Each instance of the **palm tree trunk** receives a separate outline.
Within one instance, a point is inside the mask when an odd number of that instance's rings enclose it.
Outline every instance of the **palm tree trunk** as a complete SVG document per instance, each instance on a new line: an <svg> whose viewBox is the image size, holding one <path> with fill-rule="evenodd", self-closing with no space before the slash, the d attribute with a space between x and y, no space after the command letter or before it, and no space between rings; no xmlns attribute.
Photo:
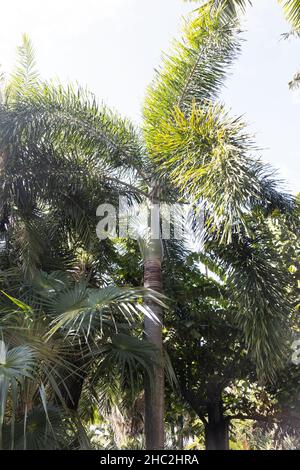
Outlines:
<svg viewBox="0 0 300 470"><path fill-rule="evenodd" d="M154 369L154 376L151 384L149 379L145 379L145 430L146 450L160 449L164 449L164 369L163 358L162 335L162 324L146 317L144 322L145 334L147 339L156 346L158 353L158 359ZM151 214L151 239L148 244L145 256L144 265L144 286L159 292L162 290L162 272L161 268L162 258L162 251L160 231L160 209L158 203L152 202L150 206ZM162 322L162 307L152 301L147 304L158 319Z"/></svg>

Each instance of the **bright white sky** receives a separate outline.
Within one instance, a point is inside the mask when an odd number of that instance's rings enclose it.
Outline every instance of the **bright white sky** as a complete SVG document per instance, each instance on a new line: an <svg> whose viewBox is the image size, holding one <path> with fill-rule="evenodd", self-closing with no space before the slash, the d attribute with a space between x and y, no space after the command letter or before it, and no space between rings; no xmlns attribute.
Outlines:
<svg viewBox="0 0 300 470"><path fill-rule="evenodd" d="M168 50L171 38L179 32L182 15L192 9L193 4L185 4L180 0L60 0L43 1L39 0L9 0L1 4L0 55L0 63L4 71L10 71L14 63L15 49L20 42L22 33L28 33L34 44L40 72L45 79L58 77L62 81L76 81L82 85L86 85L104 102L138 123L140 119L140 111L146 87L153 77L153 70L159 64L162 50ZM247 40L244 45L243 52L223 93L222 98L236 115L243 114L250 127L251 132L255 132L258 145L264 149L262 153L264 159L280 169L281 176L286 179L289 188L295 192L300 190L299 178L300 168L300 93L289 91L287 84L295 72L300 69L300 40L282 41L280 35L290 30L275 0L253 0L254 8L249 9L244 28L248 31L243 35Z"/></svg>

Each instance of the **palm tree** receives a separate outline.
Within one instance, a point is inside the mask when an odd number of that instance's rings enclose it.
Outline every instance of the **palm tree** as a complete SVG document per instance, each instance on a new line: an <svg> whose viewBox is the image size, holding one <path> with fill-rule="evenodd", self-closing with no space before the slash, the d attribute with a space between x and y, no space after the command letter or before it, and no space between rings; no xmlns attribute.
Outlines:
<svg viewBox="0 0 300 470"><path fill-rule="evenodd" d="M118 324L121 312L126 321L141 314L153 318L151 309L140 304L142 299L155 308L164 304L148 289L108 286L108 282L114 283L113 273L118 262L118 253L110 241L103 242L99 249L95 229L95 215L98 204L106 199L117 204L119 194L125 195L130 200L137 200L146 194L143 189L131 184L129 180L136 177L137 172L126 156L125 162L122 152L138 162L140 150L133 126L104 109L99 110L92 96L82 91L82 100L70 88L65 95L61 87L52 89L53 97L47 96L47 90L40 83L36 72L31 44L26 36L19 51L20 65L3 91L1 169L1 231L5 237L1 252L1 286L11 298L18 298L19 306L25 302L52 317L52 325L47 320L44 329L51 329L50 336L43 330L42 338L55 338L58 333L67 337L76 335L78 339L72 353L72 369L66 373L59 371L60 375L67 377L60 386L52 384L70 410L76 412L87 368L86 358L79 353L78 345L87 341L98 344L97 359L103 370L103 357L115 359L115 369L124 372L128 365L131 377L134 365L139 365L150 378L150 370L147 357L154 363L154 351L141 341L140 351L126 328ZM92 135L100 137L102 144L96 143L97 153L90 147L91 139L86 148L76 143L71 135L63 143L58 129L55 139L49 139L50 145L44 145L41 138L26 135L21 128L19 136L23 141L10 148L9 127L12 123L11 118L18 115L27 96L38 98L37 92L45 93L44 97L54 104L54 95L58 98L56 112L63 122L67 115L67 100L71 108L78 105L93 123ZM10 332L11 325L5 326L12 312L3 304L3 330L6 335ZM38 101L34 101L37 115L41 118L42 110ZM104 341L100 338L99 329L107 330ZM90 100L88 110L83 103L85 98ZM93 365L96 360L96 354L93 350ZM65 101L60 112L61 100ZM126 179L122 177L122 172L126 172ZM54 115L49 107L51 119ZM118 360L123 362L116 368ZM123 336L117 334L121 329Z"/></svg>
<svg viewBox="0 0 300 470"><path fill-rule="evenodd" d="M215 103L215 99L229 66L239 52L238 22L235 16L225 17L223 8L215 9L213 16L210 3L194 11L194 17L186 24L182 41L175 44L173 53L165 56L163 64L147 94L144 110L144 135L149 157L155 164L159 183L162 188L171 179L183 199L202 206L205 213L206 251L211 250L223 265L235 289L240 308L237 320L244 333L247 345L260 371L267 368L271 376L276 368L281 364L283 347L281 333L282 321L289 316L278 272L271 273L272 258L266 258L255 249L255 238L249 214L258 206L263 207L266 214L271 214L275 207L289 212L293 205L291 197L278 193L272 173L260 160L251 156L252 143L240 119L230 118L222 106ZM152 439L153 447L162 447L162 441L158 441L153 431ZM157 422L152 424L154 429L159 427L158 417Z"/></svg>
<svg viewBox="0 0 300 470"><path fill-rule="evenodd" d="M30 413L41 415L43 409L50 428L53 420L48 417L48 410L52 411L57 427L57 436L46 433L44 438L51 439L49 444L41 439L40 446L70 446L72 442L59 442L60 435L58 417L61 414L61 427L65 418L78 427L77 409L84 381L88 376L95 387L106 376L107 383L103 382L104 391L115 387L118 382L134 388L139 376L146 374L151 382L156 352L150 344L132 335L141 315L152 315L140 303L141 299L156 301L152 293L143 289L110 286L101 288L89 288L87 282L82 279L79 283L69 274L58 272L49 273L37 272L31 283L22 281L22 272L15 270L6 286L6 291L15 291L27 301L29 305L4 292L0 299L1 314L0 319L1 334L3 339L0 344L1 357L0 378L1 386L0 443L15 449L21 422L26 428L27 418ZM7 420L10 420L11 434L12 438L10 443L7 435L8 427ZM69 435L70 439L80 432L79 428ZM22 444L24 448L32 448L24 440ZM7 278L8 272L1 271L1 277ZM41 427L37 426L36 432L42 433ZM4 430L4 443L2 439L2 430Z"/></svg>
<svg viewBox="0 0 300 470"><path fill-rule="evenodd" d="M161 224L160 202L181 199L205 208L206 249L222 263L235 289L236 299L240 307L237 319L245 336L247 345L261 373L267 367L270 376L282 361L282 348L279 328L284 321L287 309L282 288L276 279L276 272L256 246L252 221L255 207L262 206L267 215L277 208L287 212L292 206L291 198L277 191L276 183L265 166L250 154L252 143L239 119L230 118L222 106L215 101L228 69L239 52L238 23L235 17L224 20L223 10L218 9L211 15L211 4L196 10L185 26L183 40L176 44L173 54L165 57L163 65L149 89L144 107L143 139L131 124L98 104L92 95L82 90L42 83L34 76L33 83L26 74L15 81L15 92L8 92L0 112L1 152L5 178L3 189L2 226L9 227L14 219L22 221L28 249L19 250L26 277L32 278L32 269L25 268L34 260L33 269L43 267L43 249L39 257L31 235L42 243L39 233L39 207L54 206L53 216L62 216L62 222L54 232L55 237L71 239L77 248L98 251L90 231L98 204L97 193L113 202L121 191L132 201L147 200L152 214L151 232L144 249L144 286L160 293L163 287L162 270L163 253L160 228ZM161 449L164 445L164 364L162 340L163 304L149 294L141 310L148 314L145 319L145 335L158 351L152 383L145 381L145 418L146 448ZM66 322L74 320L72 309L56 326L62 329ZM106 255L114 253L114 245L107 241L101 251ZM75 310L75 318L79 323L85 319L84 309ZM30 49L26 46L27 54L26 62L32 62ZM67 247L65 242L64 260L68 259Z"/></svg>

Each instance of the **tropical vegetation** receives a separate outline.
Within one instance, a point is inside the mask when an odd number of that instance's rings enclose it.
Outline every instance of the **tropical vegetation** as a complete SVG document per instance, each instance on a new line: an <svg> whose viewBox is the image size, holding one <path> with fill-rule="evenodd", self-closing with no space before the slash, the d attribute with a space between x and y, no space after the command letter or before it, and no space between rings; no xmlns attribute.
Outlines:
<svg viewBox="0 0 300 470"><path fill-rule="evenodd" d="M31 42L26 35L18 51L18 63L12 75L1 84L0 130L0 447L6 449L200 448L217 449L298 448L300 439L299 364L292 363L292 344L299 332L299 199L282 191L272 168L262 161L242 119L232 116L217 97L241 46L239 15L247 1L208 1L197 6L185 24L183 35L163 61L146 93L141 130L104 106L86 89L43 81L37 71ZM117 207L121 195L132 208L144 202L151 213L151 228L147 230L136 216L130 222L138 235L134 239L116 234L100 241L97 236L97 207L104 203ZM165 216L162 207L178 202L194 206L193 215L177 214L181 224L193 228L196 244L187 237L164 239L161 230ZM284 12L296 31L300 25L300 4L296 1L282 1Z"/></svg>

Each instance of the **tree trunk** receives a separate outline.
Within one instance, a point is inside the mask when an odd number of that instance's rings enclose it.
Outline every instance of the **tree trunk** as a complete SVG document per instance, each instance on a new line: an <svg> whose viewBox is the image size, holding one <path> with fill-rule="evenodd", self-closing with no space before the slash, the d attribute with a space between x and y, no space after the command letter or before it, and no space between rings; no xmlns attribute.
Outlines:
<svg viewBox="0 0 300 470"><path fill-rule="evenodd" d="M206 450L229 450L229 421L223 414L223 406L222 401L217 402L209 403L208 408L208 422L205 426L205 446Z"/></svg>
<svg viewBox="0 0 300 470"><path fill-rule="evenodd" d="M163 449L164 445L164 370L162 340L162 324L147 317L145 317L144 325L146 338L157 347L158 355L157 363L154 368L154 375L152 385L147 377L145 380L145 437L147 450L159 449ZM147 246L144 263L144 287L160 292L162 288L162 274L161 270L162 256L162 252L160 232L160 211L159 204L152 203L150 207L151 211L151 238ZM162 322L162 308L154 302L149 302L147 304L158 319Z"/></svg>
<svg viewBox="0 0 300 470"><path fill-rule="evenodd" d="M76 416L78 409L85 378L85 374L81 371L81 375L71 374L66 380L65 378L64 385L59 386L61 395L64 400L65 404L71 415ZM78 430L74 437L74 439L70 446L70 450L77 450L81 447L79 435L79 430ZM75 366L79 367L78 362Z"/></svg>
<svg viewBox="0 0 300 470"><path fill-rule="evenodd" d="M221 421L209 423L205 426L205 446L206 450L229 450L229 443L228 424L228 420L221 420Z"/></svg>

